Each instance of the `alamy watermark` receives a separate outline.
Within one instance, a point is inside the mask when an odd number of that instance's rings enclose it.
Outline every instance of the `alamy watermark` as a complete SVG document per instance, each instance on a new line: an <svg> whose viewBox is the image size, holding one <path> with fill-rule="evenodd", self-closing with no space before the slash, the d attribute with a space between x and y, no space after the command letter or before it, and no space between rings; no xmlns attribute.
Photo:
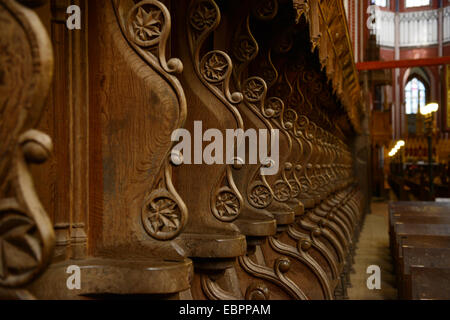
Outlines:
<svg viewBox="0 0 450 320"><path fill-rule="evenodd" d="M70 15L67 19L66 22L66 27L70 30L75 30L73 29L80 30L81 28L81 10L79 6L77 5L71 5L67 7L66 12L66 13Z"/></svg>
<svg viewBox="0 0 450 320"><path fill-rule="evenodd" d="M245 131L242 129L225 129L225 140L221 130L212 128L203 132L202 121L194 121L194 134L193 138L188 130L183 128L177 129L172 133L171 138L172 142L179 142L173 148L171 154L171 161L175 164L206 164L210 165L215 164L261 164L262 166L260 171L262 175L273 175L277 173L279 168L279 129L273 129L270 130L264 129L255 130L250 128ZM204 142L210 142L204 149L203 147Z"/></svg>
<svg viewBox="0 0 450 320"><path fill-rule="evenodd" d="M81 288L81 270L79 266L75 265L71 265L67 267L66 272L66 273L70 274L66 281L66 285L69 290L73 290L75 289L80 290Z"/></svg>
<svg viewBox="0 0 450 320"><path fill-rule="evenodd" d="M379 266L377 265L370 265L369 267L368 265L366 272L367 274L371 274L368 278L366 282L367 287L370 291L375 289L380 290L381 288L381 271Z"/></svg>

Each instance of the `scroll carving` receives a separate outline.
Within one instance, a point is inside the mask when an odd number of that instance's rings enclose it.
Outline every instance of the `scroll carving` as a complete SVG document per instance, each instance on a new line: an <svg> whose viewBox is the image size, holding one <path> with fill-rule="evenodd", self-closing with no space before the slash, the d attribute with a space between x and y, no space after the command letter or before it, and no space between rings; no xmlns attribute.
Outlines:
<svg viewBox="0 0 450 320"><path fill-rule="evenodd" d="M174 57L167 60L166 55L167 40L171 31L171 20L170 13L163 3L156 0L144 0L140 1L130 8L130 3L123 0L113 0L116 15L123 34L128 42L152 68L163 76L172 87L177 96L179 105L179 113L177 127L181 127L185 121L187 109L186 99L181 85L174 75L183 71L183 65L180 59ZM172 183L171 166L180 164L173 163L167 159L164 164L155 186L145 197L141 213L141 218L144 229L150 236L158 240L170 240L178 236L186 224L188 217L188 211L186 205L176 191Z"/></svg>
<svg viewBox="0 0 450 320"><path fill-rule="evenodd" d="M224 186L223 184L215 190L213 195L211 198L211 204L213 215L219 220L225 222L229 222L233 221L238 217L242 207L243 207L243 200L242 196L237 188L234 183L232 175L230 166L227 166L225 175L224 179L226 183Z"/></svg>
<svg viewBox="0 0 450 320"><path fill-rule="evenodd" d="M260 278L267 280L283 288L293 299L304 300L308 299L304 292L291 280L284 274L289 271L290 267L290 260L286 258L278 258L274 263L273 269L265 266L259 265L252 261L250 257L246 256L239 257L239 262L243 269L254 276Z"/></svg>
<svg viewBox="0 0 450 320"><path fill-rule="evenodd" d="M243 128L243 121L235 105L243 101L243 95L239 92L230 93L230 81L233 70L233 64L231 59L226 52L219 50L213 50L206 53L200 59L200 52L204 43L207 38L218 26L220 22L220 10L216 3L212 0L195 0L190 5L188 11L188 35L191 54L196 73L206 87L210 89L216 96L232 113L237 122L238 128ZM211 209L214 216L219 220L225 222L231 222L237 218L243 206L243 200L241 195L235 185L232 177L230 164L226 166L225 179L228 185L224 186L218 185L211 196ZM243 142L237 139L236 143L238 146Z"/></svg>
<svg viewBox="0 0 450 320"><path fill-rule="evenodd" d="M183 69L183 64L178 58L172 58L166 61L166 43L171 31L171 22L169 10L160 1L154 0L144 0L139 2L132 8L128 11L127 23L128 39L136 46L140 48L147 58L153 60L154 65L156 60L154 55L148 54L155 48L158 61L157 65L161 66L164 71L168 73L181 73ZM116 0L118 7L120 0Z"/></svg>
<svg viewBox="0 0 450 320"><path fill-rule="evenodd" d="M0 46L2 53L0 60L0 72L3 80L0 84L0 149L2 153L0 160L0 287L12 288L23 287L35 279L46 267L51 260L54 244L54 231L51 222L36 193L29 167L30 164L41 164L50 157L53 146L49 136L32 128L37 124L50 86L53 72L53 58L51 45L44 27L34 12L12 0L5 0L0 3ZM20 289L17 294L24 297Z"/></svg>
<svg viewBox="0 0 450 320"><path fill-rule="evenodd" d="M270 292L268 288L264 283L260 282L255 282L250 285L246 290L245 297L246 300L269 300L270 298Z"/></svg>
<svg viewBox="0 0 450 320"><path fill-rule="evenodd" d="M174 238L179 235L186 223L188 212L187 208L183 201L176 191L172 183L170 164L167 161L163 169L162 177L160 178L156 188L145 198L141 216L143 225L148 234L154 238L160 240L169 240Z"/></svg>
<svg viewBox="0 0 450 320"><path fill-rule="evenodd" d="M220 22L220 11L216 3L212 0L199 0L192 3L189 10L189 18L188 33L191 52L196 68L197 75L216 95L232 111L242 127L242 121L239 114L233 105L241 102L243 98L242 93L238 92L231 93L229 87L233 66L231 59L226 53L220 50L214 50L207 53L200 59L200 51L204 42L209 35L216 29Z"/></svg>
<svg viewBox="0 0 450 320"><path fill-rule="evenodd" d="M211 277L207 275L201 275L201 283L203 291L208 299L213 300L238 300L240 299L231 293L221 288L217 282L211 279Z"/></svg>

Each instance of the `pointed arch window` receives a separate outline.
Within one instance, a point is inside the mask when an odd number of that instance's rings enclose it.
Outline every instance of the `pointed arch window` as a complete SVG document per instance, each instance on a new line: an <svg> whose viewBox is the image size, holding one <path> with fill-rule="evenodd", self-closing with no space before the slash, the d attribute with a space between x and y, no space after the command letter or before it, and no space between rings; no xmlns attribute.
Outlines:
<svg viewBox="0 0 450 320"><path fill-rule="evenodd" d="M405 89L405 108L406 114L416 114L419 112L420 108L425 106L426 102L426 89L424 84L418 78L414 77L406 84Z"/></svg>

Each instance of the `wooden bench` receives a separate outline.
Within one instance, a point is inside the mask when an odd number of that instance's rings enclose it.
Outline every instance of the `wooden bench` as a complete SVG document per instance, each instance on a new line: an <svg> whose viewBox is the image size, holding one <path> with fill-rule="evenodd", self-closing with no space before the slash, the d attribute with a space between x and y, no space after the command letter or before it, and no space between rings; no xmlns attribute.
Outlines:
<svg viewBox="0 0 450 320"><path fill-rule="evenodd" d="M450 268L450 248L429 248L406 246L402 246L403 257L400 261L400 267L398 281L399 297L403 299L412 299L412 290L411 267L416 266L435 268Z"/></svg>
<svg viewBox="0 0 450 320"><path fill-rule="evenodd" d="M391 238L391 249L395 258L399 256L399 239L403 236L413 235L424 236L433 236L446 238L450 238L450 224L414 224L396 223L394 227L393 234Z"/></svg>
<svg viewBox="0 0 450 320"><path fill-rule="evenodd" d="M389 203L389 222L390 244L397 276L399 299L447 299L450 291L448 284L450 268L450 205L446 203L426 202L408 202L403 201Z"/></svg>
<svg viewBox="0 0 450 320"><path fill-rule="evenodd" d="M413 266L411 269L411 281L412 285L411 289L412 295L412 299L417 300L445 300L450 299L450 268L434 268L419 266Z"/></svg>

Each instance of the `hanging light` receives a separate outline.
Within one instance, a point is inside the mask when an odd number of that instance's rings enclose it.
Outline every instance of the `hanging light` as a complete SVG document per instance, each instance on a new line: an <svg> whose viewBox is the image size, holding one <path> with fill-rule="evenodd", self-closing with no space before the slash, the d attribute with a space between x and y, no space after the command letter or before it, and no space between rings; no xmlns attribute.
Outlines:
<svg viewBox="0 0 450 320"><path fill-rule="evenodd" d="M439 107L438 103L433 102L428 104L423 107L420 108L420 113L425 116L429 115L433 112L438 112L436 111L440 108Z"/></svg>

